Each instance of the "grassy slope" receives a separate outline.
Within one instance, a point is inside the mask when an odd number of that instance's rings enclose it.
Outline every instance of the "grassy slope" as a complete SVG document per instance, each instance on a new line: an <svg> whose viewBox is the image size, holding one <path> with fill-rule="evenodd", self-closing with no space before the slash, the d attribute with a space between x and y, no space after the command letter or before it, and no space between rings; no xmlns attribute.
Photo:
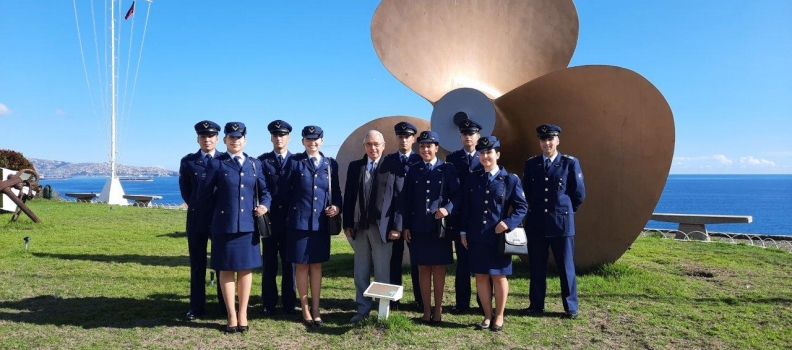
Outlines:
<svg viewBox="0 0 792 350"><path fill-rule="evenodd" d="M396 311L388 321L380 324L372 318L359 327L345 323L355 313L351 250L344 238L333 239L331 262L325 264L322 306L326 328L306 332L295 317L282 315L267 319L251 312L251 333L244 335L222 335L216 330L226 319L214 311L211 318L191 323L178 319L189 309L189 273L186 238L182 232L185 212L154 209L113 207L97 204L78 204L37 200L29 204L45 223L33 224L23 215L19 222L9 224L10 215L0 215L0 348L108 348L162 347L166 348L243 346L261 348L399 348L403 347L472 348L786 348L792 341L792 253L721 243L680 242L652 237L641 237L618 262L579 276L581 319L570 321L557 318L561 310L557 276L548 282L548 317L530 318L518 315L527 304L527 268L519 264L512 279L505 330L502 334L474 331L471 326L480 321L480 316L444 314L445 327L433 328L414 323L419 314L412 311ZM444 306L453 304L453 274L447 274ZM254 276L253 303L260 303L260 271ZM23 251L23 236L32 237L29 252ZM404 302L412 304L412 293L408 284ZM215 300L213 288L208 288L209 300ZM209 304L210 311L216 310L216 304Z"/></svg>

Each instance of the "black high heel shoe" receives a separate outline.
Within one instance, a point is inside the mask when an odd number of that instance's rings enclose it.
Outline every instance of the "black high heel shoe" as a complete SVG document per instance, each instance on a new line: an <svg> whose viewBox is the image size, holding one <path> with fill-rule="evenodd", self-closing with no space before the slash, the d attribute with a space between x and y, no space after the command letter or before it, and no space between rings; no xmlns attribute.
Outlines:
<svg viewBox="0 0 792 350"><path fill-rule="evenodd" d="M241 326L241 325L237 327L237 331L241 333L244 333L249 331L249 327L248 325L244 326Z"/></svg>
<svg viewBox="0 0 792 350"><path fill-rule="evenodd" d="M226 325L226 326L221 327L221 331L224 333L230 334L231 333L236 333L240 330L238 330L238 326L230 326Z"/></svg>

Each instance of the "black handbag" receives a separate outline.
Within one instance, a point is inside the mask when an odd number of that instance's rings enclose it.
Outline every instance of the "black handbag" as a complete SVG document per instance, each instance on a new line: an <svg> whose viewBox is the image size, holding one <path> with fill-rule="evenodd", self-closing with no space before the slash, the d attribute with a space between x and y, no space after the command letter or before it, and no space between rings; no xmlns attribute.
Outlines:
<svg viewBox="0 0 792 350"><path fill-rule="evenodd" d="M509 231L500 234L499 250L501 254L510 255L516 255L527 256L528 254L527 235L521 222L517 227ZM505 200L507 195L506 190L504 190L502 202L502 206L501 221L502 221L506 213ZM516 185L511 187L513 191L516 187ZM507 176L507 180L512 177L511 176ZM507 181L505 185L509 185Z"/></svg>
<svg viewBox="0 0 792 350"><path fill-rule="evenodd" d="M328 216L327 222L328 226L328 230L329 234L334 235L339 235L342 230L342 216L339 211L336 216L330 217ZM328 162L328 200L330 205L332 205L332 157Z"/></svg>
<svg viewBox="0 0 792 350"><path fill-rule="evenodd" d="M271 227L271 223L267 213L263 214L265 215L259 216L254 216L254 224L257 234L262 238L268 238L272 236ZM256 169L255 162L251 160L254 170L254 175L256 178L254 184L254 199L255 207L259 207L259 195L257 170Z"/></svg>
<svg viewBox="0 0 792 350"><path fill-rule="evenodd" d="M446 222L446 217L442 217L444 218L436 219L435 228L436 238L442 239L447 236L446 231L447 231ZM443 192L444 184L441 180L441 185L439 194L438 211L443 201Z"/></svg>

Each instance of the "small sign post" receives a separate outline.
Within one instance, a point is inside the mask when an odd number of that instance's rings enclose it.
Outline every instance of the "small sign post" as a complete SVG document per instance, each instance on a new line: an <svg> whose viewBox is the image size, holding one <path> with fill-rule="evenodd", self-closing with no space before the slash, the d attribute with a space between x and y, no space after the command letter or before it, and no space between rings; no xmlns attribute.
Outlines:
<svg viewBox="0 0 792 350"><path fill-rule="evenodd" d="M388 319L390 308L390 301L397 301L401 299L403 295L403 286L399 285L395 285L376 282L372 282L368 288L364 292L364 296L379 299L379 310L378 317L381 319Z"/></svg>

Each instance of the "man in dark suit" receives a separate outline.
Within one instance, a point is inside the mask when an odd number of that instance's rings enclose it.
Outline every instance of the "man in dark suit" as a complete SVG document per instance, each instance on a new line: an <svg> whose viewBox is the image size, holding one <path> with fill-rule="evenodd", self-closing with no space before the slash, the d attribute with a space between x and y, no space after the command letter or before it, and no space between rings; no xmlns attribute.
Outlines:
<svg viewBox="0 0 792 350"><path fill-rule="evenodd" d="M539 143L543 154L531 157L525 163L523 182L526 197L529 204L526 228L528 240L531 277L529 294L530 304L523 312L528 315L537 315L544 312L546 288L546 270L548 255L548 248L552 249L560 278L562 302L566 318L578 318L578 304L574 259L574 238L575 234L574 215L585 198L585 191L582 172L578 161L575 157L560 154L557 149L561 128L556 125L544 124L537 128Z"/></svg>
<svg viewBox="0 0 792 350"><path fill-rule="evenodd" d="M267 316L274 315L278 301L278 293L276 280L279 259L282 267L281 290L283 311L287 314L295 314L296 295L294 281L294 269L292 264L285 260L283 253L285 246L285 218L287 213L288 199L285 195L285 191L278 191L281 187L286 186L283 175L285 166L292 154L287 149L293 127L283 120L276 120L269 123L268 128L273 146L273 151L262 154L258 158L261 162L268 189L273 197L269 217L271 221L272 236L261 239L263 250L262 299L263 306L261 313Z"/></svg>
<svg viewBox="0 0 792 350"><path fill-rule="evenodd" d="M214 206L214 197L204 201L199 199L198 190L200 182L204 179L209 162L218 154L215 150L220 126L212 121L205 120L195 124L194 128L197 134L197 142L201 149L197 152L188 154L180 160L179 185L182 198L188 206L186 226L191 272L190 283L190 309L184 319L192 320L205 315L205 309L206 295L205 284L207 264L207 246L210 235L210 228ZM221 292L219 282L216 287L221 312L225 315L225 306Z"/></svg>
<svg viewBox="0 0 792 350"><path fill-rule="evenodd" d="M468 117L465 112L458 112L454 117L454 122L459 128L461 141L463 148L448 155L445 161L454 164L457 171L457 176L460 186L463 186L469 174L483 169L478 158L478 153L475 148L480 135L481 125ZM471 288L468 250L464 247L458 234L458 220L467 220L467 218L454 217L451 221L454 226L451 231L454 239L454 247L456 254L455 288L456 304L450 311L455 314L467 312L470 308Z"/></svg>
<svg viewBox="0 0 792 350"><path fill-rule="evenodd" d="M395 133L399 141L398 151L385 156L385 161L390 162L395 161L401 163L404 169L403 173L397 175L404 179L410 166L422 162L421 156L412 150L417 129L414 125L408 122L399 122L394 127ZM393 241L392 253L390 265L390 283L396 285L402 285L403 257L405 246L404 238L401 235L400 238ZM423 306L421 296L419 283L418 268L416 264L410 263L413 294L416 301L417 311L423 311ZM395 301L391 303L391 310L397 310L401 307L399 301Z"/></svg>
<svg viewBox="0 0 792 350"><path fill-rule="evenodd" d="M363 140L366 156L349 164L344 194L343 222L345 234L354 248L354 277L356 293L357 312L349 322L356 323L369 316L372 306L372 299L362 295L370 283L370 269L373 264L375 282L390 283L390 265L392 250L392 242L401 236L402 223L394 218L397 205L398 193L402 190L404 178L400 176L403 171L402 163L394 160L385 162L382 156L385 146L384 136L378 131L371 129Z"/></svg>

